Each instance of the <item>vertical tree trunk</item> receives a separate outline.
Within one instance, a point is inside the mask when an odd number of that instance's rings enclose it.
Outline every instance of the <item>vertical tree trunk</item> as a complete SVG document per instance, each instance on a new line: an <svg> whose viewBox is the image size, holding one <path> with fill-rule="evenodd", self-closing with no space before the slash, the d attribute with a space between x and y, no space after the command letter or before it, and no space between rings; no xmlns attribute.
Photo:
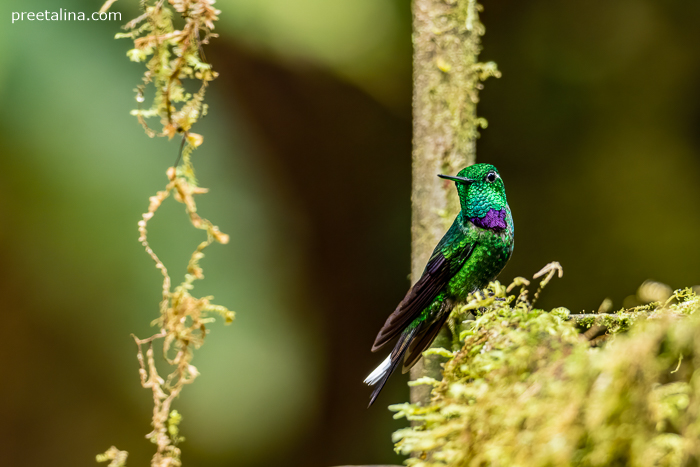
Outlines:
<svg viewBox="0 0 700 467"><path fill-rule="evenodd" d="M479 5L473 0L413 0L414 79L413 106L412 268L412 283L418 280L432 251L459 211L459 205L454 184L438 178L439 173L454 175L463 168L475 162L475 146L479 125L485 126L485 121L476 118L476 106L481 79L497 73L494 64L479 64L477 60L483 28L478 18ZM440 357L427 357L420 360L411 371L411 380L427 375L441 380ZM411 402L427 404L430 394L430 386L422 385L411 388ZM450 348L449 334L444 328L432 346Z"/></svg>

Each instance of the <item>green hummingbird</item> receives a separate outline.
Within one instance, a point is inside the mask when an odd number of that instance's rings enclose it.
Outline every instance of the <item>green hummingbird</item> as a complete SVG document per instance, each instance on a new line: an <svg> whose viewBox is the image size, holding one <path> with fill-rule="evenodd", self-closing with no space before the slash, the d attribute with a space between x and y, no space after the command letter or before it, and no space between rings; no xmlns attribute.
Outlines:
<svg viewBox="0 0 700 467"><path fill-rule="evenodd" d="M397 341L391 353L364 381L367 385L376 386L370 397L370 407L395 369L403 360L403 373L407 372L420 358L423 351L428 348L448 318L454 305L495 279L505 266L512 254L514 243L514 229L512 215L506 199L504 184L496 168L489 164L475 164L460 171L457 176L437 175L442 178L455 181L461 208L452 225L435 248L420 278L407 293L396 309L388 318L376 337L371 351L375 352L397 337Z"/></svg>

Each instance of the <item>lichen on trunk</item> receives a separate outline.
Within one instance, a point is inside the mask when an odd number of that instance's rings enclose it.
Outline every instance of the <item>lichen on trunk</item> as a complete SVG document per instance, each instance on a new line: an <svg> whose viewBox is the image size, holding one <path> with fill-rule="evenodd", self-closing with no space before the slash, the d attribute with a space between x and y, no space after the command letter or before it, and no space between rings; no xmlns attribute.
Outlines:
<svg viewBox="0 0 700 467"><path fill-rule="evenodd" d="M412 266L412 282L417 281L433 249L459 211L459 205L453 184L437 178L438 173L454 174L462 168L475 163L477 130L486 127L486 121L475 114L481 82L491 76L500 76L494 62L479 63L478 59L484 27L479 20L480 5L474 0L413 0L414 78L413 111ZM439 378L440 357L431 356L421 359L411 371L411 378L415 380L426 375ZM412 388L411 401L426 403L430 394L423 385ZM434 345L444 347L448 335L444 329Z"/></svg>

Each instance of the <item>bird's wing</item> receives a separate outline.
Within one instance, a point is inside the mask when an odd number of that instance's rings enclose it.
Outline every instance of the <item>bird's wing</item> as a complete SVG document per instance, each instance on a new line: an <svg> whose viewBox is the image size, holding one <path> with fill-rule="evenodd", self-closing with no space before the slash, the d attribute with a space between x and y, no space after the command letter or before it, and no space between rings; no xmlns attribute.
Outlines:
<svg viewBox="0 0 700 467"><path fill-rule="evenodd" d="M453 225L435 249L421 277L416 284L412 287L393 313L389 316L376 338L371 351L376 351L403 331L410 322L419 317L421 313L435 298L464 264L474 249L475 242L468 240L462 231L457 233L456 229L461 229L457 219Z"/></svg>
<svg viewBox="0 0 700 467"><path fill-rule="evenodd" d="M449 317L451 309L445 312L439 319L428 325L427 329L422 330L421 333L416 333L417 338L413 339L406 351L403 366L403 374L409 371L421 357L424 351L428 349L438 334Z"/></svg>

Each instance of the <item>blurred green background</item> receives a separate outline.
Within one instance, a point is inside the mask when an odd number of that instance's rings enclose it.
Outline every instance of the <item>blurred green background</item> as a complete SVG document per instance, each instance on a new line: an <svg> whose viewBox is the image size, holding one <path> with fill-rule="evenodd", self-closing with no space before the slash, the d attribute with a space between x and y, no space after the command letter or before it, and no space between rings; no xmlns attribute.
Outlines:
<svg viewBox="0 0 700 467"><path fill-rule="evenodd" d="M220 0L219 37L205 51L221 75L209 89L210 114L193 129L206 139L194 156L200 182L212 192L200 198L200 212L232 236L229 246L212 245L203 263L206 279L195 287L196 295L210 295L239 314L231 327L215 324L206 344L194 357L202 376L184 392L176 407L183 414L184 464L202 466L320 466L401 462L392 452L390 433L401 426L384 407L408 399L405 377L394 377L373 409L365 410L369 391L360 381L383 357L369 352L375 333L408 288L410 244L411 50L409 3L397 0ZM3 381L0 385L0 466L94 466L94 456L113 444L130 452L129 466L147 465L154 448L143 436L150 430L151 393L139 385L132 333L148 336L160 296L160 277L137 241L136 225L151 195L166 184L165 169L173 163L179 143L147 138L130 112L144 66L127 61L128 40L113 40L121 24L138 15L137 1L119 0L112 10L122 12L123 22L10 21L12 11L97 11L99 1L5 0L0 7L0 125L0 236ZM487 81L478 112L490 122L478 144L478 161L497 164L505 180L518 231L515 254L500 280L530 275L551 260L561 261L566 275L548 287L540 303L543 307L566 306L575 312L595 309L608 296L618 309L646 278L678 287L700 284L698 233L700 229L700 3L695 0L546 1L506 0L485 3L484 60L496 60L504 78ZM152 244L177 278L202 235L190 227L180 205L169 200L151 225Z"/></svg>

